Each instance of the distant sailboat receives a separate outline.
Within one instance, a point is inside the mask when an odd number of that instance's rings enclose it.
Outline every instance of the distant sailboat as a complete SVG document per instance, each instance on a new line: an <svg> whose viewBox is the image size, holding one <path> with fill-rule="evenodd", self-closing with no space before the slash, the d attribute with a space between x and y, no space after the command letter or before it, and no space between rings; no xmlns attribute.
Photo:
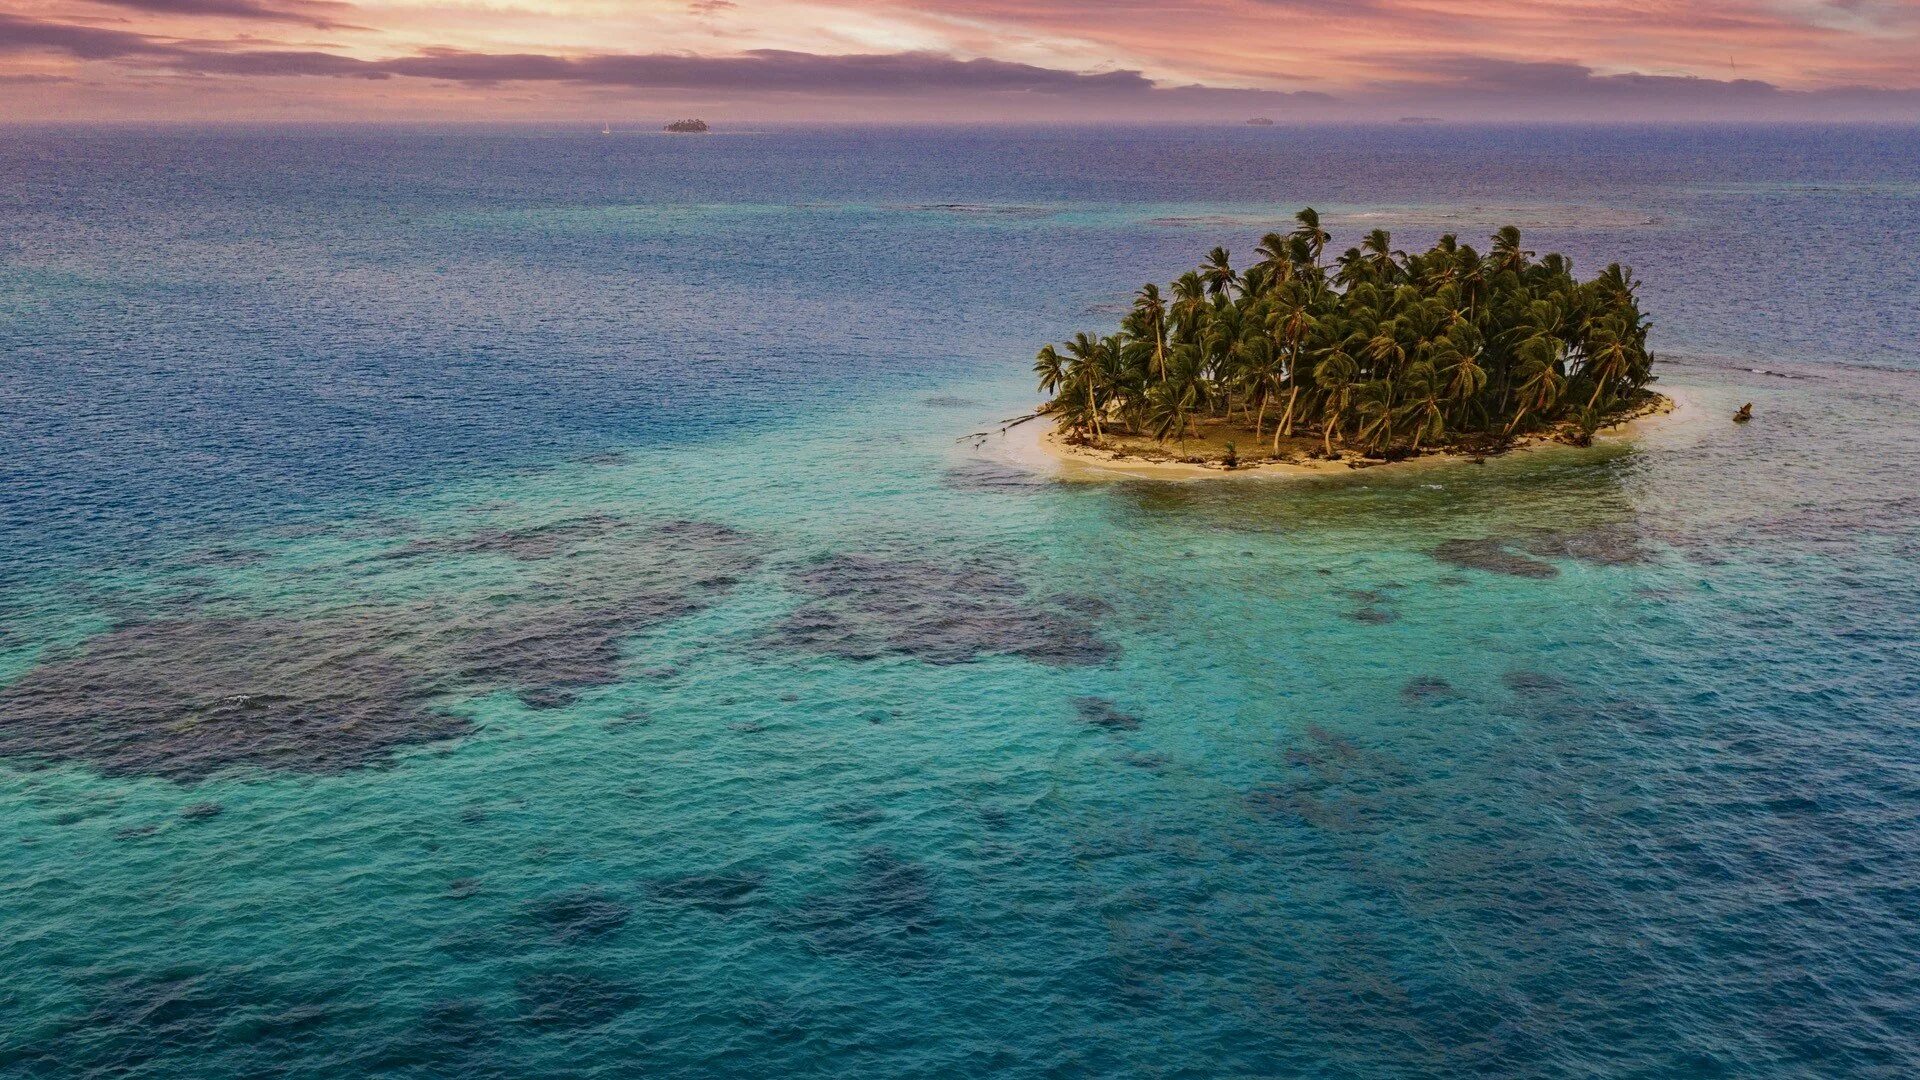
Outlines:
<svg viewBox="0 0 1920 1080"><path fill-rule="evenodd" d="M610 126L607 122L603 122L603 127L601 133L603 135L610 135L611 131Z"/></svg>

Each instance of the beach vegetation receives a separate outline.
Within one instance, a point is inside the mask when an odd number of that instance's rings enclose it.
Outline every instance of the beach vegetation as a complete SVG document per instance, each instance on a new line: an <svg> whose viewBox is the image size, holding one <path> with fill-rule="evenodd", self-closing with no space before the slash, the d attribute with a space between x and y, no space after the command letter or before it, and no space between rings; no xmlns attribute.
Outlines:
<svg viewBox="0 0 1920 1080"><path fill-rule="evenodd" d="M1583 282L1563 254L1535 255L1511 225L1497 230L1484 254L1448 233L1423 253L1397 250L1388 231L1376 229L1339 255L1328 258L1332 238L1310 207L1296 215L1293 229L1263 235L1251 264L1236 270L1229 250L1218 246L1166 288L1143 285L1115 332L1102 336L1087 331L1039 351L1033 370L1070 442L1085 444L1176 443L1185 458L1190 440L1242 461L1246 444L1277 457L1363 455L1388 461L1440 450L1497 451L1521 437L1552 436L1583 445L1598 430L1658 401L1646 388L1653 379L1648 328L1631 270L1615 263Z"/></svg>

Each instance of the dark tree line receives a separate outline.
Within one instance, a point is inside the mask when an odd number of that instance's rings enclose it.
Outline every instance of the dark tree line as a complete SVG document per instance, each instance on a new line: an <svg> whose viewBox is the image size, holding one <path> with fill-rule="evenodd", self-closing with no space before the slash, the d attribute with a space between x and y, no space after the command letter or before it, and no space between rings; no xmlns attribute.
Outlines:
<svg viewBox="0 0 1920 1080"><path fill-rule="evenodd" d="M1203 416L1243 421L1262 439L1316 433L1328 455L1339 445L1372 452L1471 443L1501 443L1517 434L1563 424L1584 435L1639 401L1653 376L1632 271L1613 263L1589 282L1576 280L1569 260L1558 253L1535 259L1514 227L1501 228L1484 256L1449 233L1423 254L1394 251L1389 234L1379 229L1328 263L1329 235L1309 208L1296 215L1297 228L1262 238L1254 265L1236 272L1222 247L1170 285L1170 296L1151 283L1143 287L1116 333L1102 337L1082 332L1063 346L1041 348L1035 366L1042 391L1053 396L1052 412L1070 430L1096 439L1112 431L1183 439Z"/></svg>

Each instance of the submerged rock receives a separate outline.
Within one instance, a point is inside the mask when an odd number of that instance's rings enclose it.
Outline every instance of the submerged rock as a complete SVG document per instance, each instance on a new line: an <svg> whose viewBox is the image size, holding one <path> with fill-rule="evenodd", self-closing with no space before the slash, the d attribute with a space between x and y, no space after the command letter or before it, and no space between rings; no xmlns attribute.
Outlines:
<svg viewBox="0 0 1920 1080"><path fill-rule="evenodd" d="M623 927L632 915L632 907L611 894L595 888L583 887L527 902L522 908L526 917L549 930L553 941L571 942L607 936Z"/></svg>
<svg viewBox="0 0 1920 1080"><path fill-rule="evenodd" d="M1447 680L1439 676L1423 675L1408 679L1403 685L1399 693L1402 699L1411 703L1421 703L1447 699L1456 696L1455 687Z"/></svg>
<svg viewBox="0 0 1920 1080"><path fill-rule="evenodd" d="M1558 576L1560 570L1551 564L1511 551L1505 542L1492 538L1476 539L1452 539L1441 542L1430 552L1433 558L1449 565L1526 578L1545 579Z"/></svg>
<svg viewBox="0 0 1920 1080"><path fill-rule="evenodd" d="M1113 609L1112 605L1106 601L1097 597L1067 593L1060 593L1048 597L1048 601L1061 609L1090 618L1101 617L1112 613Z"/></svg>
<svg viewBox="0 0 1920 1080"><path fill-rule="evenodd" d="M437 644L463 681L477 686L511 690L532 708L560 708L572 704L582 691L617 681L623 668L623 642L630 636L707 609L733 590L760 562L755 540L735 529L712 523L677 520L655 525L594 517L591 526L566 531L570 548L554 549L563 564L535 577L503 604L466 612L436 628ZM509 544L519 545L526 537L518 532ZM552 535L542 534L540 551Z"/></svg>
<svg viewBox="0 0 1920 1080"><path fill-rule="evenodd" d="M521 1023L539 1027L576 1028L596 1026L616 1018L641 1004L643 997L635 988L588 973L557 971L537 973L521 978L516 984L519 998Z"/></svg>
<svg viewBox="0 0 1920 1080"><path fill-rule="evenodd" d="M1103 698L1091 696L1074 698L1074 705L1082 722L1109 731L1127 731L1136 730L1142 726L1142 718L1122 710L1113 702Z"/></svg>
<svg viewBox="0 0 1920 1080"><path fill-rule="evenodd" d="M973 459L955 464L947 468L941 478L945 487L962 490L1009 492L1030 492L1042 490L1052 485L1053 481L1041 474L1015 466L992 461Z"/></svg>
<svg viewBox="0 0 1920 1080"><path fill-rule="evenodd" d="M1430 552L1436 560L1451 565L1513 576L1544 579L1557 576L1559 569L1542 558L1564 558L1599 566L1633 565L1650 561L1653 556L1637 527L1630 523L1615 523L1568 529L1532 528L1512 536L1446 540Z"/></svg>
<svg viewBox="0 0 1920 1080"><path fill-rule="evenodd" d="M749 904L753 895L763 884L764 878L761 874L736 872L692 874L655 882L648 887L649 896L658 903L690 906L713 912L728 912Z"/></svg>
<svg viewBox="0 0 1920 1080"><path fill-rule="evenodd" d="M516 579L480 595L450 595L313 616L209 614L203 603L127 622L74 646L56 649L0 692L0 755L51 763L76 762L111 775L150 775L191 782L233 767L328 773L383 764L403 748L467 735L474 725L433 707L440 695L509 690L537 709L567 706L585 690L620 678L625 639L716 604L760 563L755 540L726 526L689 520L652 524L596 515L529 529L490 531L416 542L415 553L502 552L525 564Z"/></svg>
<svg viewBox="0 0 1920 1080"><path fill-rule="evenodd" d="M421 1059L449 1063L469 1061L476 1048L498 1037L499 1025L489 1019L482 1001L450 999L431 1003L421 1013L413 1027L400 1038L400 1046L389 1052L400 1060L410 1063Z"/></svg>
<svg viewBox="0 0 1920 1080"><path fill-rule="evenodd" d="M528 709L545 710L563 708L574 703L578 698L577 692L559 687L533 687L518 691L517 695Z"/></svg>
<svg viewBox="0 0 1920 1080"><path fill-rule="evenodd" d="M534 525L499 529L487 529L459 535L417 538L388 553L392 558L444 554L497 554L524 561L548 559L576 550L583 545L631 526L622 519L608 515L590 515Z"/></svg>
<svg viewBox="0 0 1920 1080"><path fill-rule="evenodd" d="M1509 689L1522 694L1534 694L1557 693L1568 689L1568 684L1565 679L1550 673L1520 670L1506 673L1502 676L1502 681Z"/></svg>
<svg viewBox="0 0 1920 1080"><path fill-rule="evenodd" d="M1632 525L1622 523L1563 530L1537 529L1522 533L1512 542L1528 553L1539 556L1568 558L1598 566L1636 565L1650 561L1653 555L1646 545L1640 532Z"/></svg>
<svg viewBox="0 0 1920 1080"><path fill-rule="evenodd" d="M973 662L987 655L1017 656L1053 666L1077 666L1104 663L1115 650L1098 636L1088 616L1031 595L1026 585L1004 568L982 561L940 562L866 554L844 554L825 559L792 574L792 586L810 596L780 626L777 639L785 646L852 660L868 660L896 654L939 665Z"/></svg>
<svg viewBox="0 0 1920 1080"><path fill-rule="evenodd" d="M4 1059L14 1064L37 1056L53 1068L49 1074L103 1076L151 1073L160 1062L189 1063L212 1059L232 1048L235 1037L243 1037L254 1061L284 1061L330 1034L325 1030L335 1018L328 994L289 989L238 968L207 971L172 971L119 978L87 992L90 1003L85 1012L34 1049L9 1047Z"/></svg>
<svg viewBox="0 0 1920 1080"><path fill-rule="evenodd" d="M258 617L157 620L127 624L44 660L0 693L0 756L83 763L109 775L150 775L191 782L239 766L324 774L380 764L401 748L467 734L470 721L436 712L427 704L436 687L376 644L386 626L334 616L307 620Z"/></svg>
<svg viewBox="0 0 1920 1080"><path fill-rule="evenodd" d="M814 948L831 952L864 952L897 958L922 952L927 947L923 940L940 922L932 879L923 867L882 846L863 851L854 878L848 890L813 897L801 908L782 917L781 926L800 933Z"/></svg>
<svg viewBox="0 0 1920 1080"><path fill-rule="evenodd" d="M703 605L683 595L664 593L628 595L622 602L591 606L562 602L534 607L523 606L478 620L451 647L463 678L476 684L512 689L530 708L547 709L570 705L582 689L616 682L621 668L621 641L644 628L691 614Z"/></svg>

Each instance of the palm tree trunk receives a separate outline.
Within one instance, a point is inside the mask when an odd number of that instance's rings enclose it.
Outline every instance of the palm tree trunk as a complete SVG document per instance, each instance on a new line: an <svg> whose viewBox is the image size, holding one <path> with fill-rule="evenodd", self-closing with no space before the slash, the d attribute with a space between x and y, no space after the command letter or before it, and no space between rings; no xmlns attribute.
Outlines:
<svg viewBox="0 0 1920 1080"><path fill-rule="evenodd" d="M1528 411L1524 406L1517 411L1512 419L1505 428L1503 432L1504 435L1511 435L1517 426L1524 418Z"/></svg>
<svg viewBox="0 0 1920 1080"><path fill-rule="evenodd" d="M1278 442L1283 429L1286 434L1291 435L1295 403L1299 389L1297 385L1291 389L1287 406L1282 419L1276 429L1275 444L1275 450L1278 451Z"/></svg>

